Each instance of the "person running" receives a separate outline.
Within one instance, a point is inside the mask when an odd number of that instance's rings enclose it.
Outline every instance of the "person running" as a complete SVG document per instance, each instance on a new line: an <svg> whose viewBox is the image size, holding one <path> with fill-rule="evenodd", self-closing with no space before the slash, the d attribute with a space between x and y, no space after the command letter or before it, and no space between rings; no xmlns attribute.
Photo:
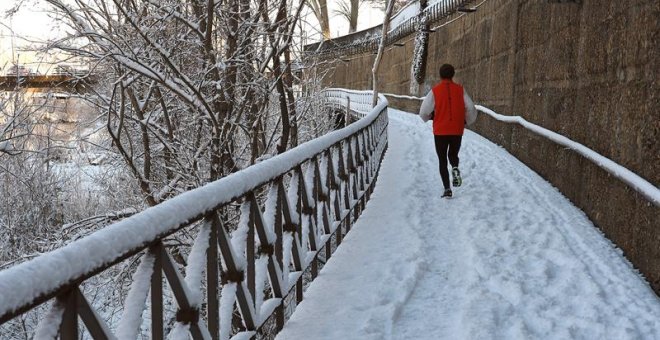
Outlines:
<svg viewBox="0 0 660 340"><path fill-rule="evenodd" d="M461 186L462 180L459 169L459 152L465 124L470 125L476 120L477 112L472 100L461 85L453 82L455 71L453 66L449 64L443 64L439 71L441 82L434 86L424 99L420 108L419 115L423 121L433 120L433 130L436 152L439 159L440 174L444 188L443 197L452 198L452 192L449 181L449 174L447 166L447 157L452 167L452 183L455 188Z"/></svg>

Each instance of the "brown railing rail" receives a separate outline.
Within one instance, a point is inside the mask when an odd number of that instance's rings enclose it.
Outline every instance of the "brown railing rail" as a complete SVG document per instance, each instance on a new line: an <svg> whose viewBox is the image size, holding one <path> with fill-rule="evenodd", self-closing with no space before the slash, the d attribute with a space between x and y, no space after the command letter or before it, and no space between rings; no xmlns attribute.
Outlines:
<svg viewBox="0 0 660 340"><path fill-rule="evenodd" d="M231 336L272 337L283 325L286 317L303 297L303 285L314 277L361 213L373 190L387 143L387 101L382 96L379 104L355 123L202 187L182 194L56 250L0 272L0 326L38 307L46 306L34 338L78 339L85 330L95 339L136 339L148 328L148 338L163 339L168 331L171 337L202 339L226 339ZM86 280L136 255L140 262L133 274L130 289L124 301L121 321L111 324L100 315L84 293ZM171 234L197 232L183 271L166 240ZM176 312L168 317L164 304L170 292L176 302ZM228 228L230 207L238 207L236 227ZM148 320L143 320L142 313L149 310ZM83 321L85 328L78 326L78 317Z"/></svg>

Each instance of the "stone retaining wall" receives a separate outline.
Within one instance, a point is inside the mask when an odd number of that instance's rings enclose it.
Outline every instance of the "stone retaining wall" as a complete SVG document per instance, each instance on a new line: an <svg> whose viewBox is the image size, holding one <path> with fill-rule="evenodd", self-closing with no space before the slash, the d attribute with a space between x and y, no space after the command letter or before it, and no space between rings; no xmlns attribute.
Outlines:
<svg viewBox="0 0 660 340"><path fill-rule="evenodd" d="M380 67L379 82L383 93L422 96L439 80L438 70L441 63L452 63L457 69L456 80L463 84L475 101L502 114L519 115L531 122L557 132L585 145L631 170L657 186L660 182L660 88L657 83L660 72L660 4L655 0L583 0L578 3L557 3L535 0L487 0L478 9L438 29L430 35L425 82L411 92L411 63L415 36L406 36L399 41L404 46L388 46ZM506 148L549 181L587 214L606 236L623 249L626 256L648 279L656 293L660 293L660 210L630 188L580 156L538 136L517 125L504 124L482 114L474 130ZM373 53L345 57L333 63L334 69L324 81L328 86L370 90ZM391 106L415 112L420 101L390 98Z"/></svg>

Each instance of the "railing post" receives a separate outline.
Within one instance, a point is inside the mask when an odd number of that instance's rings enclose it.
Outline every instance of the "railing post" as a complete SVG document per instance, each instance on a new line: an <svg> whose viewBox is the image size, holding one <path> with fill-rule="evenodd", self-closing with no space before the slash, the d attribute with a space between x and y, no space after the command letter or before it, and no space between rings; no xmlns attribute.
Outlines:
<svg viewBox="0 0 660 340"><path fill-rule="evenodd" d="M220 263L218 255L217 236L218 225L211 218L205 218L205 223L209 223L210 227L207 255L207 267L206 271L207 277L207 322L212 339L219 339L219 301L218 297L219 279L219 269L218 267Z"/></svg>
<svg viewBox="0 0 660 340"><path fill-rule="evenodd" d="M114 338L114 336L110 331L103 320L95 313L87 300L78 288L74 289L74 290L77 301L76 301L78 313L79 315L93 339L100 340L108 340Z"/></svg>
<svg viewBox="0 0 660 340"><path fill-rule="evenodd" d="M163 269L163 271L178 305L178 309L176 315L177 322L188 324L190 335L195 339L203 339L209 337L208 329L205 323L200 317L199 307L193 304L191 298L190 293L183 278L177 268L173 259L164 247L160 247L160 251Z"/></svg>
<svg viewBox="0 0 660 340"><path fill-rule="evenodd" d="M222 222L218 217L216 212L212 213L213 222L218 224L218 244L223 261L225 264L227 271L223 273L227 281L235 282L237 286L236 294L237 302L239 306L243 320L248 330L253 330L257 327L254 312L254 305L252 297L244 284L243 272L239 270L236 261L236 256L232 247L229 236Z"/></svg>
<svg viewBox="0 0 660 340"><path fill-rule="evenodd" d="M349 173L346 168L346 164L343 145L347 141L342 141L339 145L338 159L339 169L338 169L340 181L339 185L338 194L340 196L343 203L343 208L348 211L350 208L350 200L349 196L350 184L350 177ZM346 224L346 232L350 231L350 218L345 218Z"/></svg>
<svg viewBox="0 0 660 340"><path fill-rule="evenodd" d="M300 260L302 264L304 258L303 254L307 254L307 249L306 244L303 248L302 237L302 228L303 218L301 201L300 192L301 181L300 172L294 171L297 183L296 202L288 202L295 204L295 208L297 215L297 221L296 232L294 235L294 242L297 242L299 246L300 244L299 251ZM302 276L298 281L296 285L296 303L300 303L303 299L303 287Z"/></svg>
<svg viewBox="0 0 660 340"><path fill-rule="evenodd" d="M163 298L162 275L162 260L160 247L162 247L160 242L156 245L151 247L149 251L154 257L154 261L153 270L151 278L151 339L160 340L164 339L163 320Z"/></svg>
<svg viewBox="0 0 660 340"><path fill-rule="evenodd" d="M262 213L255 196L254 192L248 193L248 198L251 202L252 216L253 225L255 229L256 236L258 236L260 243L259 256L267 256L267 269L271 284L272 293L275 298L282 298L284 295L281 279L282 280L281 274L282 272L281 267L274 255L275 245L269 242L276 242L276 240L269 240L267 229L269 227L264 220ZM274 190L274 193L277 193L277 188L275 184L268 190Z"/></svg>
<svg viewBox="0 0 660 340"><path fill-rule="evenodd" d="M280 189L282 181L281 177L275 181L274 185L276 186L277 194L277 200L275 209L276 213L274 223L274 230L276 235L275 246L275 256L280 267L280 268L284 268L284 265L290 265L283 263L283 221L284 207L283 203L284 195Z"/></svg>
<svg viewBox="0 0 660 340"><path fill-rule="evenodd" d="M248 225L246 252L247 266L247 282L248 290L251 296L252 308L256 307L256 293L256 274L255 251L255 235L254 216L252 212L255 207L251 207L251 210ZM251 205L256 204L256 202L253 203L249 202L247 203Z"/></svg>
<svg viewBox="0 0 660 340"><path fill-rule="evenodd" d="M332 156L333 152L332 147L326 151L327 167L326 185L327 189L327 200L326 202L329 213L329 218L333 221L339 221L340 217L338 201L337 186L335 175L333 160ZM338 247L342 240L342 224L338 223L336 231L335 229L336 241L336 245Z"/></svg>
<svg viewBox="0 0 660 340"><path fill-rule="evenodd" d="M298 215L297 234L298 240L301 245L303 244L303 237L302 226L303 220L302 203L301 190L303 178L302 175L302 171L300 167L298 167L293 171L296 175L297 185L296 201L292 202L295 206L296 212ZM306 247L302 250L307 252Z"/></svg>
<svg viewBox="0 0 660 340"><path fill-rule="evenodd" d="M60 340L78 340L78 327L77 304L77 297L75 293L75 288L73 288L68 291L57 298L60 304L64 305L64 310L60 326Z"/></svg>
<svg viewBox="0 0 660 340"><path fill-rule="evenodd" d="M353 139L352 137L348 139L348 161L350 184L350 189L352 193L352 199L357 201L358 197L357 186L358 176L357 167L353 145ZM355 221L356 217L354 220Z"/></svg>
<svg viewBox="0 0 660 340"><path fill-rule="evenodd" d="M315 157L312 161L314 169L314 194L317 211L315 215L318 219L318 209L321 209L320 213L323 225L323 233L330 236L332 232L330 222L327 202L328 200L329 191L327 185L323 185L323 180L321 177L320 164L319 157ZM332 253L331 248L331 237L325 242L325 258L326 262L330 258Z"/></svg>
<svg viewBox="0 0 660 340"><path fill-rule="evenodd" d="M367 129L361 133L361 137L364 148L365 157L364 162L364 170L365 182L367 186L371 181L370 167L372 153L371 148L368 141L368 136L369 130Z"/></svg>
<svg viewBox="0 0 660 340"><path fill-rule="evenodd" d="M349 125L350 125L349 119L350 119L351 101L350 96L347 96L347 103L345 115L345 119L344 124L345 122L345 127Z"/></svg>
<svg viewBox="0 0 660 340"><path fill-rule="evenodd" d="M314 158L313 162L314 170L314 185L315 199L317 207L320 205L321 212L323 225L323 230L325 234L331 233L329 220L327 212L327 196L329 192L327 188L327 180L325 187L323 184L323 179L321 178L321 174L319 162L318 158Z"/></svg>
<svg viewBox="0 0 660 340"><path fill-rule="evenodd" d="M307 182L304 177L305 176L302 171L302 167L299 167L299 173L302 180L301 184L299 187L299 191L302 204L302 215L307 216L302 218L308 218L308 230L307 235L303 235L303 237L307 237L309 241L310 250L314 251L318 249L319 245L317 243L315 232L316 224L317 220L316 215L316 207L311 204L310 199L315 196L313 191L311 194L311 198L307 186Z"/></svg>
<svg viewBox="0 0 660 340"><path fill-rule="evenodd" d="M284 211L284 208L289 209L288 205L283 204L286 197L282 189L282 176L275 181L274 185L276 186L277 194L275 225L274 227L276 236L275 245L275 255L277 263L282 270L281 274L288 273L288 270L284 270L284 266L289 267L289 263L284 263L283 258L284 252L283 250L284 246L283 235L284 237L283 228L283 216L290 214L290 211ZM284 326L284 322L285 298L283 298L275 310L276 318L276 329L278 333ZM294 238L291 248L292 252L296 246ZM288 290L288 285L281 287L282 290ZM288 283L288 278L282 278L286 281L283 281Z"/></svg>

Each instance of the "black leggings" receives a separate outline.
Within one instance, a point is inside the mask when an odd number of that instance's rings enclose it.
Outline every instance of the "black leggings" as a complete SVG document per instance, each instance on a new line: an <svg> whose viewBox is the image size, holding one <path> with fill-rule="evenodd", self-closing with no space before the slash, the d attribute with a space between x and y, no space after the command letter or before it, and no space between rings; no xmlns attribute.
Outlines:
<svg viewBox="0 0 660 340"><path fill-rule="evenodd" d="M458 154L460 149L462 137L461 135L435 135L435 146L439 161L440 174L442 179L443 185L445 189L449 189L449 174L447 166L447 158L449 158L449 162L452 167L458 167L459 163L459 159Z"/></svg>

